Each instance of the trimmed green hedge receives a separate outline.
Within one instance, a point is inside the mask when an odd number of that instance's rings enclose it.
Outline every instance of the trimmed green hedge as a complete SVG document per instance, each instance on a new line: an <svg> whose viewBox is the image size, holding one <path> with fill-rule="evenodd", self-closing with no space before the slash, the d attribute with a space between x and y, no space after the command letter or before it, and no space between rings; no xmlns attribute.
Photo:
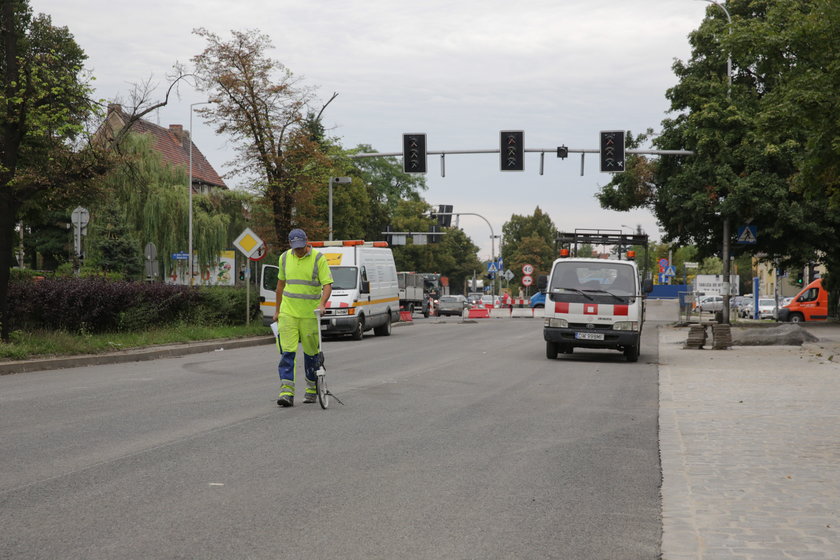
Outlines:
<svg viewBox="0 0 840 560"><path fill-rule="evenodd" d="M19 278L9 283L8 299L12 330L33 330L38 329L96 333L120 331L137 331L152 327L182 322L190 324L213 326L220 325L237 325L245 323L245 289L225 287L190 287L151 283L116 281L99 278L57 278L36 279ZM253 294L250 309L252 320L259 317L258 295Z"/></svg>

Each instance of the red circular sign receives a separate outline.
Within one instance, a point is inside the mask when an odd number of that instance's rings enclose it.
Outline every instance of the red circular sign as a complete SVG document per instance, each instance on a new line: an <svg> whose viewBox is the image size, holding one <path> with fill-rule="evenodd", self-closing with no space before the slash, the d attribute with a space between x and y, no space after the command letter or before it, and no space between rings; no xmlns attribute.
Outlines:
<svg viewBox="0 0 840 560"><path fill-rule="evenodd" d="M255 261L259 261L266 257L267 253L266 246L263 242L253 255L249 257L250 260Z"/></svg>
<svg viewBox="0 0 840 560"><path fill-rule="evenodd" d="M529 275L524 275L521 281L524 286L528 287L528 286L532 285L533 282L533 278Z"/></svg>
<svg viewBox="0 0 840 560"><path fill-rule="evenodd" d="M530 264L526 264L522 266L522 271L524 275L529 275L533 273L534 269L532 265Z"/></svg>

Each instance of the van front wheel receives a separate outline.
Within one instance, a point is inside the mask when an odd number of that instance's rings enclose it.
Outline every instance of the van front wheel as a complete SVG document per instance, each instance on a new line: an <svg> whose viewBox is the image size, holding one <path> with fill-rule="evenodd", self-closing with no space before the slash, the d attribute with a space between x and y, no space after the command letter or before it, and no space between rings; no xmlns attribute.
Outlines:
<svg viewBox="0 0 840 560"><path fill-rule="evenodd" d="M351 338L354 340L362 340L364 332L364 315L359 315L357 323L355 330L351 334Z"/></svg>
<svg viewBox="0 0 840 560"><path fill-rule="evenodd" d="M792 313L789 319L791 323L800 323L804 321L804 318L802 314L798 313Z"/></svg>
<svg viewBox="0 0 840 560"><path fill-rule="evenodd" d="M547 359L556 359L558 354L559 350L557 343L548 341L546 343L546 355Z"/></svg>

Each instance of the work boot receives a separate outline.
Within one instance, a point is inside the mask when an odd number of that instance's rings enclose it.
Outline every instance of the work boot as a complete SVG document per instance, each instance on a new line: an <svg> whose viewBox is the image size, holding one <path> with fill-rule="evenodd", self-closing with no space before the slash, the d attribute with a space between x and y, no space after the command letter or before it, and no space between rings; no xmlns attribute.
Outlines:
<svg viewBox="0 0 840 560"><path fill-rule="evenodd" d="M277 405L283 407L290 407L294 406L294 397L290 395L280 395L277 401Z"/></svg>
<svg viewBox="0 0 840 560"><path fill-rule="evenodd" d="M306 393L303 400L303 403L315 403L317 399L317 395L314 393Z"/></svg>

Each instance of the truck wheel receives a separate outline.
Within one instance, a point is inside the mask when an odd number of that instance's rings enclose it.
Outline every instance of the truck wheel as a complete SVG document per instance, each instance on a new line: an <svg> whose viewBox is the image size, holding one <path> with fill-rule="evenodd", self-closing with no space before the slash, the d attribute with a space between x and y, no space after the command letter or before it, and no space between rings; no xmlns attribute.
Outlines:
<svg viewBox="0 0 840 560"><path fill-rule="evenodd" d="M387 319L385 324L374 328L374 334L377 336L390 336L391 332L391 312L388 308L387 315Z"/></svg>
<svg viewBox="0 0 840 560"><path fill-rule="evenodd" d="M559 351L558 345L554 342L546 341L546 355L547 359L556 359Z"/></svg>
<svg viewBox="0 0 840 560"><path fill-rule="evenodd" d="M351 334L351 338L354 340L362 340L364 332L364 315L359 315L357 324L356 328Z"/></svg>
<svg viewBox="0 0 840 560"><path fill-rule="evenodd" d="M626 358L628 362L637 362L639 357L640 351L640 346L639 348L640 343L637 343L632 346L625 348L624 353Z"/></svg>
<svg viewBox="0 0 840 560"><path fill-rule="evenodd" d="M792 323L799 323L804 322L804 318L802 314L800 313L791 313L789 320Z"/></svg>

